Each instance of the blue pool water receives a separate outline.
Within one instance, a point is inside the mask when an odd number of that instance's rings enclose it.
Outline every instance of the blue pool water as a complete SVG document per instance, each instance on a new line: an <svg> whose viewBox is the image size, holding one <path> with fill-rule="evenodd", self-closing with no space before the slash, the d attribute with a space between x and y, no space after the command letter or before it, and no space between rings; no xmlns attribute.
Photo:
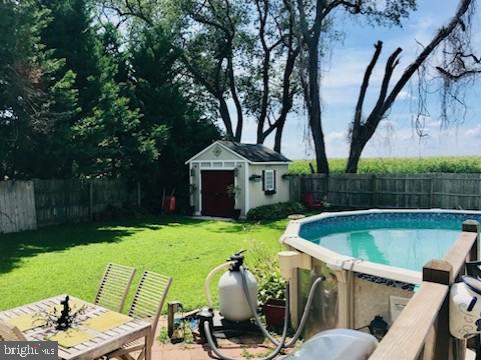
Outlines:
<svg viewBox="0 0 481 360"><path fill-rule="evenodd" d="M373 262L412 270L420 271L425 263L432 259L439 259L443 257L460 235L462 222L468 219L473 219L481 221L481 215L476 214L450 213L424 213L420 212L398 213L377 213L330 217L302 225L300 232L301 237L340 254Z"/></svg>

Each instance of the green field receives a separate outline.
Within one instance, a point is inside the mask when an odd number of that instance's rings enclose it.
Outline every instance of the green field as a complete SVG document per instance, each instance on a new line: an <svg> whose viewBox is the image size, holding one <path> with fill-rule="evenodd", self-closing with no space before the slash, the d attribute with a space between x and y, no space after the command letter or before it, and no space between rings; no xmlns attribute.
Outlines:
<svg viewBox="0 0 481 360"><path fill-rule="evenodd" d="M286 220L262 224L257 224L216 221L203 221L180 217L159 217L116 223L95 223L59 226L33 231L4 235L0 235L0 310L10 308L59 294L66 293L92 301L107 262L112 262L136 267L137 271L134 287L137 283L142 271L147 269L171 276L174 280L168 299L181 301L188 310L206 304L203 288L204 278L212 268L226 260L229 255L241 249L248 249L245 260L252 265L266 257L275 255L280 249L279 238L285 228Z"/></svg>
<svg viewBox="0 0 481 360"><path fill-rule="evenodd" d="M405 174L437 172L456 173L476 173L481 172L481 156L468 156L464 157L436 157L414 158L367 158L361 159L359 166L359 173L401 173ZM295 160L289 167L289 172L293 174L310 174L309 161L315 166L315 161L309 160ZM343 173L345 168L346 159L329 159L330 171L333 173Z"/></svg>

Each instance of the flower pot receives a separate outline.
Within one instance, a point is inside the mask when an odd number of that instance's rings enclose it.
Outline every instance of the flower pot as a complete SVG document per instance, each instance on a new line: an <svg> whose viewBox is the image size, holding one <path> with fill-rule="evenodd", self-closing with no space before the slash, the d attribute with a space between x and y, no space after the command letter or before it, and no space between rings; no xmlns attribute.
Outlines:
<svg viewBox="0 0 481 360"><path fill-rule="evenodd" d="M284 323L284 319L285 309L286 305L285 300L269 299L263 306L263 312L265 316L267 325L274 327L282 327Z"/></svg>
<svg viewBox="0 0 481 360"><path fill-rule="evenodd" d="M234 218L236 220L238 220L240 218L241 210L242 209L234 209L233 219Z"/></svg>

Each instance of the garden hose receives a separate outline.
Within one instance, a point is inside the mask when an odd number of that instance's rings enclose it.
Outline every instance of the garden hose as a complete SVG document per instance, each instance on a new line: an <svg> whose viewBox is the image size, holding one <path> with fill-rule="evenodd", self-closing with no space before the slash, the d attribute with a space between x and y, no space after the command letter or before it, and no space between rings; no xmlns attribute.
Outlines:
<svg viewBox="0 0 481 360"><path fill-rule="evenodd" d="M259 359L262 360L270 360L277 356L284 347L285 342L287 334L288 326L289 306L288 301L285 310L285 317L286 321L284 322L282 334L280 341L276 345L276 347L272 353L267 356ZM204 323L199 325L204 326L204 331L209 345L214 353L219 359L224 360L237 360L237 359L226 356L222 354L216 346L213 338L211 333L208 321L204 321ZM289 286L287 283L286 288L285 295L288 300L289 297ZM254 313L257 314L257 312Z"/></svg>
<svg viewBox="0 0 481 360"><path fill-rule="evenodd" d="M321 282L325 280L325 277L318 277L314 282L311 287L303 313L302 317L296 332L291 340L286 344L282 344L282 347L291 347L298 340L307 321L308 314L310 310L315 293L315 291ZM256 323L259 327L266 338L267 337L275 346L279 345L278 341L268 332L262 324L259 316L257 313L256 307L252 303L250 298L248 294L247 282L245 276L245 271L244 267L240 267L241 276L244 290L248 304L254 316ZM285 317L284 322L287 323L289 322L289 313ZM286 296L286 304L289 305L289 298L290 297ZM289 286L287 284L286 288Z"/></svg>
<svg viewBox="0 0 481 360"><path fill-rule="evenodd" d="M212 270L209 273L206 278L204 282L204 288L205 296L206 296L209 308L213 308L212 296L211 295L210 286L211 280L214 274L223 269L230 266L234 263L233 261L230 261L223 263Z"/></svg>
<svg viewBox="0 0 481 360"><path fill-rule="evenodd" d="M321 282L325 280L325 277L318 277L312 284L302 316L298 327L294 335L290 341L286 344L286 339L289 320L290 307L289 304L290 286L288 282L286 284L285 296L286 300L283 329L280 341L278 341L265 329L257 312L256 305L252 301L249 295L249 289L247 283L246 269L241 265L239 269L241 276L243 290L250 310L254 318L256 323L265 337L269 339L276 347L273 352L260 360L269 360L275 358L283 348L290 347L295 344L304 329L316 290ZM225 356L218 349L212 335L208 320L199 325L203 327L207 341L213 352L222 360L236 360L236 359ZM210 307L212 307L212 300L210 292L210 283L214 274L224 268L232 265L232 261L222 264L213 269L208 275L205 281L204 286L205 293Z"/></svg>

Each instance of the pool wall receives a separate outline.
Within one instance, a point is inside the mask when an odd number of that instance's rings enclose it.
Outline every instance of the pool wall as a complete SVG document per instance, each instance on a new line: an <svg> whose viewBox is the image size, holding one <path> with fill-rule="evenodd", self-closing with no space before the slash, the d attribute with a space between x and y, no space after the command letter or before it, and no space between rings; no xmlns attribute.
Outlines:
<svg viewBox="0 0 481 360"><path fill-rule="evenodd" d="M481 212L433 209L427 210L408 209L398 210L386 210L373 209L369 210L326 213L290 221L284 233L281 238L281 242L290 250L296 251L309 256L311 265L309 270L297 270L292 284L290 304L292 311L291 321L295 327L301 315L311 285L314 279L322 273L326 278L325 286L318 291L309 321L304 336L309 337L319 331L329 328L341 327L346 328L359 328L368 325L375 315L382 315L390 325L393 321L391 314L391 297L398 297L408 300L413 296L415 285L420 284L422 279L421 272L384 265L339 254L324 247L302 238L299 234L302 225L328 218L358 215L390 213L411 213L415 212L439 214L440 213L470 215L477 218L481 217Z"/></svg>

